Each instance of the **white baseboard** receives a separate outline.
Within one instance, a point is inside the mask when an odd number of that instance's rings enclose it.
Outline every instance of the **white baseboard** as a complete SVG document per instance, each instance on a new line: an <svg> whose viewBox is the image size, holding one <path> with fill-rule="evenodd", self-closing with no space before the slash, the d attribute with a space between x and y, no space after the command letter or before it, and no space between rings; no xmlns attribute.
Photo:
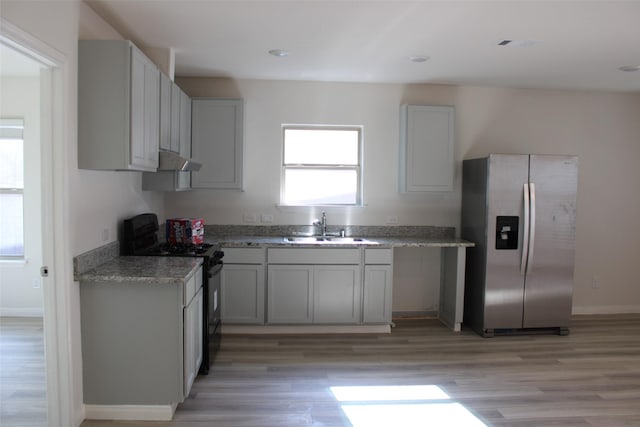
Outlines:
<svg viewBox="0 0 640 427"><path fill-rule="evenodd" d="M150 421L168 421L172 420L174 414L178 404L162 405L101 405L85 404L85 415L86 419L95 420L107 420Z"/></svg>
<svg viewBox="0 0 640 427"><path fill-rule="evenodd" d="M43 308L20 308L0 307L0 317L38 317L42 318L44 315Z"/></svg>
<svg viewBox="0 0 640 427"><path fill-rule="evenodd" d="M603 314L640 314L640 306L636 305L630 305L628 306L601 306L573 307L572 312L573 315L592 315Z"/></svg>
<svg viewBox="0 0 640 427"><path fill-rule="evenodd" d="M383 324L379 325L222 325L222 335L229 334L330 334L334 333L338 334L361 333L390 333L391 329L390 324Z"/></svg>

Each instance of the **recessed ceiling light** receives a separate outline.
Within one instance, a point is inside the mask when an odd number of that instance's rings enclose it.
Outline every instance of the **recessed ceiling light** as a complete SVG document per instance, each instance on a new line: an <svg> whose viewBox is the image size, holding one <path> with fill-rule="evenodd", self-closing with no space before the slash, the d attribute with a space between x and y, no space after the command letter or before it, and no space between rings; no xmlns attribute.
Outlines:
<svg viewBox="0 0 640 427"><path fill-rule="evenodd" d="M273 50L269 50L268 53L276 57L285 57L289 55L289 52L285 50L279 49L271 49Z"/></svg>
<svg viewBox="0 0 640 427"><path fill-rule="evenodd" d="M619 67L619 70L623 71L628 72L640 71L640 65L627 65L629 66L625 66Z"/></svg>
<svg viewBox="0 0 640 427"><path fill-rule="evenodd" d="M429 58L428 56L420 55L416 55L414 56L410 56L409 59L412 62L417 63L421 63L426 62Z"/></svg>

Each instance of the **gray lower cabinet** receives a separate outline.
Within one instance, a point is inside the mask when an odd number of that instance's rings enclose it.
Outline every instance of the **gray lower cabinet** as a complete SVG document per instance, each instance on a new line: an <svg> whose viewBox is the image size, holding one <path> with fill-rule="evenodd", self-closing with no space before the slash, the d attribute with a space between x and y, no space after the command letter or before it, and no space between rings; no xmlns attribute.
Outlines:
<svg viewBox="0 0 640 427"><path fill-rule="evenodd" d="M223 324L264 324L265 291L264 264L266 251L262 248L222 248L225 254L225 263L221 273L221 314Z"/></svg>
<svg viewBox="0 0 640 427"><path fill-rule="evenodd" d="M267 322L271 324L298 323L329 324L361 324L362 283L361 278L361 249L276 248L268 250L267 305Z"/></svg>
<svg viewBox="0 0 640 427"><path fill-rule="evenodd" d="M363 308L363 323L390 323L392 319L392 267L389 265L366 265L364 269L364 285Z"/></svg>
<svg viewBox="0 0 640 427"><path fill-rule="evenodd" d="M184 320L185 324L184 331L184 376L185 396L187 396L197 375L203 356L203 342L202 338L203 330L203 290L201 286L195 296L184 310Z"/></svg>
<svg viewBox="0 0 640 427"><path fill-rule="evenodd" d="M283 324L294 323L312 323L314 319L313 313L314 307L314 282L313 278L314 268L309 265L268 265L267 290L268 299L267 310L267 322L273 324L279 323Z"/></svg>
<svg viewBox="0 0 640 427"><path fill-rule="evenodd" d="M261 248L223 248L225 263L222 272L222 319L225 324L269 324L273 325L338 324L346 325L363 324L387 324L391 322L392 298L392 249L330 248L275 248Z"/></svg>
<svg viewBox="0 0 640 427"><path fill-rule="evenodd" d="M82 282L80 286L83 366L83 389L84 403L88 405L174 405L183 401L188 395L202 359L202 272L201 267L183 285L172 283L120 282Z"/></svg>
<svg viewBox="0 0 640 427"><path fill-rule="evenodd" d="M363 284L363 322L370 324L378 323L383 324L389 324L392 320L392 287L393 271L392 267L393 253L392 249L365 249L364 283Z"/></svg>
<svg viewBox="0 0 640 427"><path fill-rule="evenodd" d="M355 324L361 322L362 285L360 271L360 266L344 265L321 265L314 268L314 323L342 323Z"/></svg>
<svg viewBox="0 0 640 427"><path fill-rule="evenodd" d="M360 265L269 265L267 283L267 320L269 324L308 323L346 323L351 324L360 323L361 305L361 292Z"/></svg>

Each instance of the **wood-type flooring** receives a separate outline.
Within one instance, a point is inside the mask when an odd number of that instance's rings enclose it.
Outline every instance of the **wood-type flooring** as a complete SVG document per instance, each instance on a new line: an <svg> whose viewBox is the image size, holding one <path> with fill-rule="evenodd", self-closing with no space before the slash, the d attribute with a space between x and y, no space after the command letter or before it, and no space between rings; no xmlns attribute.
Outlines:
<svg viewBox="0 0 640 427"><path fill-rule="evenodd" d="M271 427L300 426L402 427L417 426L512 426L516 427L557 426L596 426L603 427L640 426L640 315L574 316L570 335L525 335L482 338L464 327L461 333L452 332L433 319L399 320L391 334L343 335L227 335L208 376L198 376L188 399L179 406L172 422L126 422L85 420L81 427ZM377 386L376 391L382 386L395 386L382 396L365 395L359 386ZM416 385L440 393L435 395L406 396ZM349 397L339 402L331 387L355 392Z"/></svg>
<svg viewBox="0 0 640 427"><path fill-rule="evenodd" d="M0 427L47 427L46 388L44 362L44 349L43 322L41 318L3 317L0 321Z"/></svg>

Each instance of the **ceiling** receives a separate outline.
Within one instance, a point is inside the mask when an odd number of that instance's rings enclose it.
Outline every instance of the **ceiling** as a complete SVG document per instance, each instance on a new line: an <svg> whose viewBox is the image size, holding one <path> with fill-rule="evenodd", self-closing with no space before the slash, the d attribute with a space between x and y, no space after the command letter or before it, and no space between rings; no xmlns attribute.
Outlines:
<svg viewBox="0 0 640 427"><path fill-rule="evenodd" d="M325 1L303 0L276 1L160 0L83 0L124 36L140 46L174 49L176 76L222 76L240 79L254 79L483 85L507 87L640 92L640 72L623 72L619 67L640 65L640 1L561 1L484 0L466 1L341 0ZM289 51L288 56L278 57L267 54L272 48ZM430 58L423 62L410 62L410 56L425 56ZM505 46L498 45L502 40L513 40Z"/></svg>

